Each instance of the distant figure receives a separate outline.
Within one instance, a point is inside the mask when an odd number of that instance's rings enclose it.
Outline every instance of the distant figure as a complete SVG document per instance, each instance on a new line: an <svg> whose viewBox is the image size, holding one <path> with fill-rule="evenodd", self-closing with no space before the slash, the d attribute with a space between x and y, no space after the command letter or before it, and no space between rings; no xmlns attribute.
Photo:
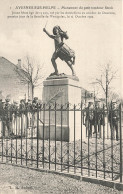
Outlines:
<svg viewBox="0 0 123 194"><path fill-rule="evenodd" d="M118 142L118 127L119 113L118 111L116 102L113 102L111 105L111 110L110 108L108 117L109 121L112 134L112 138L114 138L114 131L116 131L116 139Z"/></svg>
<svg viewBox="0 0 123 194"><path fill-rule="evenodd" d="M50 35L44 27L43 31L51 38L54 39L55 47L55 51L52 56L51 61L55 70L55 72L50 75L59 75L57 67L56 60L58 57L62 60L64 60L68 65L72 71L72 75L74 76L75 74L75 70L74 72L73 66L75 63L75 52L66 45L63 41L64 37L65 39L69 39L68 38L67 32L62 31L60 27L59 26L55 26L53 29L53 35Z"/></svg>
<svg viewBox="0 0 123 194"><path fill-rule="evenodd" d="M100 139L101 137L101 125L104 125L104 115L103 110L101 106L100 101L95 101L95 105L94 116L94 130L93 134L97 133L98 131L99 134Z"/></svg>
<svg viewBox="0 0 123 194"><path fill-rule="evenodd" d="M94 124L94 107L93 102L88 102L88 108L87 106L86 111L85 123L86 129L87 130L86 133L87 136L87 132L88 130L88 135L90 139L92 136L92 127Z"/></svg>
<svg viewBox="0 0 123 194"><path fill-rule="evenodd" d="M6 98L5 102L6 100L5 104L4 109L4 118L5 126L7 130L8 134L8 136L11 135L12 131L12 113L11 108L10 99Z"/></svg>

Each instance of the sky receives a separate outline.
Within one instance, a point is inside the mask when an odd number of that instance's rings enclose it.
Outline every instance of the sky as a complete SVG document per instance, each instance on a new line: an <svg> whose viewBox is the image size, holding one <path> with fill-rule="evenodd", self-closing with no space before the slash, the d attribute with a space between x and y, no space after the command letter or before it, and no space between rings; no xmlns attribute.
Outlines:
<svg viewBox="0 0 123 194"><path fill-rule="evenodd" d="M46 29L51 33L54 26L59 24L61 28L68 33L69 37L65 42L69 47L75 51L76 55L76 62L74 68L77 76L78 76L81 87L85 88L91 91L93 88L91 82L94 82L95 78L100 76L100 69L107 64L111 65L113 69L117 69L117 79L113 80L112 85L113 90L119 93L121 90L121 79L123 70L122 69L122 62L121 58L122 52L122 39L121 35L122 31L121 18L122 17L121 2L120 0L101 0L91 1L87 0L75 1L58 1L54 0L50 1L28 0L5 0L0 2L0 46L0 56L7 58L9 60L15 64L17 64L18 59L22 59L23 62L24 57L28 55L32 57L38 61L40 65L44 64L44 68L42 73L45 73L45 78L49 76L49 74L53 72L53 66L52 68L51 58L54 51L54 44L53 40L48 37L43 31L46 24ZM42 6L45 5L49 6L54 5L58 7L65 6L87 6L113 6L113 11L117 14L113 15L108 14L102 15L97 15L92 19L88 18L64 19L56 19L52 18L48 19L44 18L26 19L7 19L7 16L10 15L11 11L15 12L20 10L15 10L15 6L19 6L22 5L33 5L37 6L38 5ZM59 59L57 61L59 73L64 73L70 75L71 71L65 62L64 62ZM35 95L40 97L42 90L43 86L35 90Z"/></svg>

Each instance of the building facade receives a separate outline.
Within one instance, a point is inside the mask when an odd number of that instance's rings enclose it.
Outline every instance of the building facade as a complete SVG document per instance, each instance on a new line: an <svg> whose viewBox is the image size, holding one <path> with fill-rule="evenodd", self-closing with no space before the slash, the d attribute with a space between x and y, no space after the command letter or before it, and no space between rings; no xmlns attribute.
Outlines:
<svg viewBox="0 0 123 194"><path fill-rule="evenodd" d="M0 57L0 94L1 92L0 98L10 98L11 101L19 101L21 99L28 99L30 91L29 92L30 88L28 83L24 83L19 76L17 72L18 67L23 75L24 73L24 72L21 68L21 60L18 60L18 64L16 65L11 62L5 58L4 57Z"/></svg>

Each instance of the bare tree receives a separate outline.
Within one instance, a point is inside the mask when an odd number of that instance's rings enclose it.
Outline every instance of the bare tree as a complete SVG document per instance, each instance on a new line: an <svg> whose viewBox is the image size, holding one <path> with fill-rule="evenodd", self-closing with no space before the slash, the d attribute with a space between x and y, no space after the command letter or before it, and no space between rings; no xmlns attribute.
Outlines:
<svg viewBox="0 0 123 194"><path fill-rule="evenodd" d="M42 84L43 80L45 76L43 65L38 64L34 59L28 56L26 56L24 62L21 66L21 67L16 66L18 67L15 70L18 75L18 76L20 80L23 84L27 84L28 86L28 97L29 99L29 95L33 100L34 96L34 89ZM30 96L29 91L31 91L31 94ZM31 90L30 89L31 86Z"/></svg>
<svg viewBox="0 0 123 194"><path fill-rule="evenodd" d="M109 100L111 101L115 100L119 102L120 100L120 96L121 98L120 93L119 95L116 91L115 93L115 89L114 91L110 91L109 94Z"/></svg>
<svg viewBox="0 0 123 194"><path fill-rule="evenodd" d="M101 88L103 91L105 95L106 106L108 105L109 91L112 80L116 78L116 76L117 70L113 70L113 69L110 64L107 64L106 67L105 65L101 71L101 74L99 78L96 78L95 84L98 84Z"/></svg>

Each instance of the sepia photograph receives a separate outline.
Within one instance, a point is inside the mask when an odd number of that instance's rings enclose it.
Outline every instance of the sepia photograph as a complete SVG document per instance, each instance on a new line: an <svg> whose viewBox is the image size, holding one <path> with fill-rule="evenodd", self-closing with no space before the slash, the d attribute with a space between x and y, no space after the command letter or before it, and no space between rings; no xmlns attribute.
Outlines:
<svg viewBox="0 0 123 194"><path fill-rule="evenodd" d="M43 194L49 193L58 194L106 194L121 194L123 190L123 78L122 49L123 41L122 34L123 30L122 23L122 0L44 0L5 0L0 2L0 80L0 194L24 194L28 193Z"/></svg>

